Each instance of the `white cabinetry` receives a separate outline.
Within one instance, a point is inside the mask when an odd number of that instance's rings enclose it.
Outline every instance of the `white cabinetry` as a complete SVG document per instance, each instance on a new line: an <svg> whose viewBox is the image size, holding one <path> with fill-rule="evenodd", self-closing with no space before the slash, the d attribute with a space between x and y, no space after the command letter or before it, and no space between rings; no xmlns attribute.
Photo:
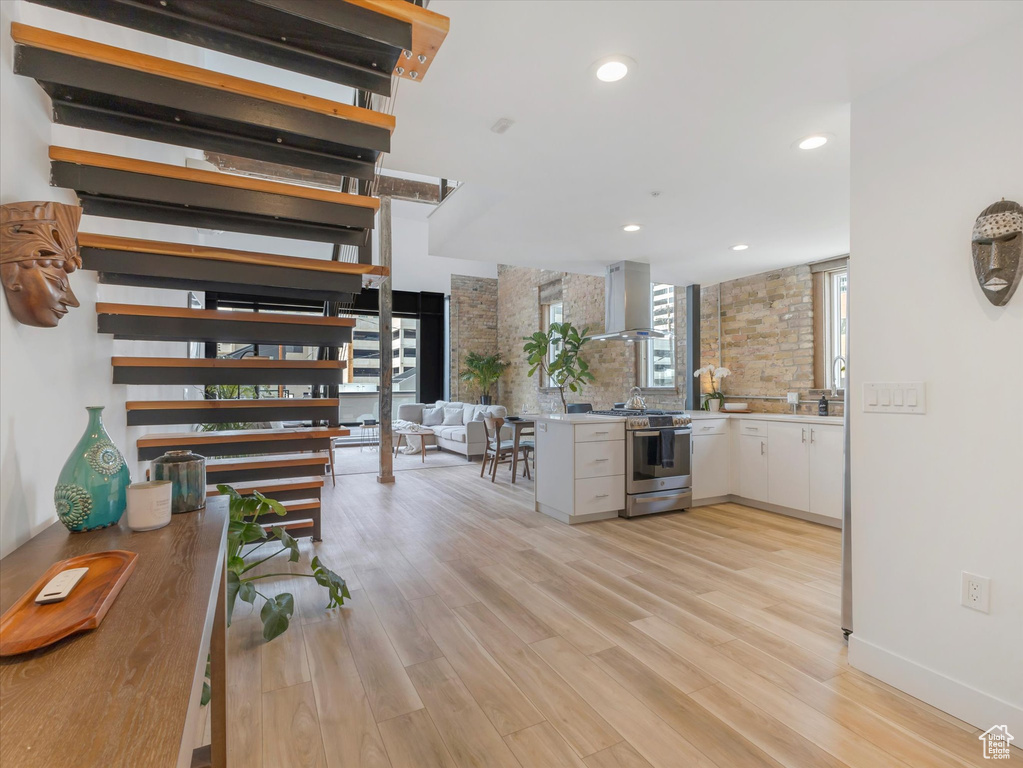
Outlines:
<svg viewBox="0 0 1023 768"><path fill-rule="evenodd" d="M811 426L800 423L774 422L769 425L768 431L771 449L768 474L768 494L767 499L769 503L805 512L810 510L809 434Z"/></svg>
<svg viewBox="0 0 1023 768"><path fill-rule="evenodd" d="M844 501L844 429L839 426L829 425L809 426L810 437L809 480L809 508L812 513L835 519L841 519L843 515Z"/></svg>
<svg viewBox="0 0 1023 768"><path fill-rule="evenodd" d="M535 468L535 509L564 522L573 523L616 517L625 507L625 438L624 420L607 421L581 415L557 417L542 417L537 419Z"/></svg>
<svg viewBox="0 0 1023 768"><path fill-rule="evenodd" d="M723 497L729 495L729 447L728 422L724 419L716 420L701 420L693 425L692 442L692 488L694 501Z"/></svg>
<svg viewBox="0 0 1023 768"><path fill-rule="evenodd" d="M763 436L747 431L740 434L738 438L739 450L739 495L744 498L756 501L766 502L768 498L768 438L765 428Z"/></svg>

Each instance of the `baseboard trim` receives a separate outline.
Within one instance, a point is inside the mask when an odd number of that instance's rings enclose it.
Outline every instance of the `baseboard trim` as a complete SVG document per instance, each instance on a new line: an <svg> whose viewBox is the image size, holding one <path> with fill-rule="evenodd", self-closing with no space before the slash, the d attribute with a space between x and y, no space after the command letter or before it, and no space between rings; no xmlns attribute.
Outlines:
<svg viewBox="0 0 1023 768"><path fill-rule="evenodd" d="M834 518L759 501L749 499L733 494L725 496L713 497L696 500L693 504L694 508L724 503L734 503L758 509L836 528L841 528L842 521Z"/></svg>
<svg viewBox="0 0 1023 768"><path fill-rule="evenodd" d="M578 515L570 515L558 509L540 502L535 502L535 509L536 511L547 515L563 523L571 525L601 520L611 519L619 517L619 510Z"/></svg>
<svg viewBox="0 0 1023 768"><path fill-rule="evenodd" d="M1023 734L1023 708L985 693L885 649L861 637L859 633L854 632L849 638L848 661L850 665L903 691L982 730L986 730L995 725L1006 725L1010 733L1016 735ZM981 753L978 741L978 755Z"/></svg>

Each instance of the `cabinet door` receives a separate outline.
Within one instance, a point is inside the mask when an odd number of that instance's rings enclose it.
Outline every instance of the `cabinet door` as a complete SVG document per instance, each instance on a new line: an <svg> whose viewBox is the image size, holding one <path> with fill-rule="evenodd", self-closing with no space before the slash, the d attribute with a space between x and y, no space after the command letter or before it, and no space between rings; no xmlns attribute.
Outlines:
<svg viewBox="0 0 1023 768"><path fill-rule="evenodd" d="M831 425L810 426L811 443L810 448L810 512L836 519L842 519L844 506L844 427Z"/></svg>
<svg viewBox="0 0 1023 768"><path fill-rule="evenodd" d="M764 437L743 434L739 436L740 475L739 482L739 496L756 501L768 501L768 440Z"/></svg>
<svg viewBox="0 0 1023 768"><path fill-rule="evenodd" d="M769 428L769 435L771 451L768 475L768 499L769 503L802 511L810 511L809 470L809 437L810 425L798 423L772 422Z"/></svg>
<svg viewBox="0 0 1023 768"><path fill-rule="evenodd" d="M728 434L694 435L692 439L693 452L692 471L692 487L694 500L724 496L728 494L729 464Z"/></svg>

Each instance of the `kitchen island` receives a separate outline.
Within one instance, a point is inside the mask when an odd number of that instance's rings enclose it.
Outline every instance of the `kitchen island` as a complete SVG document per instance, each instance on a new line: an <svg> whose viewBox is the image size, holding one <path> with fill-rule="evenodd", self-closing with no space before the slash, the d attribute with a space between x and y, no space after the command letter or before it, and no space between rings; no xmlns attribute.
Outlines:
<svg viewBox="0 0 1023 768"><path fill-rule="evenodd" d="M565 523L571 524L617 517L625 507L625 418L590 414L545 414L533 417L536 423L535 509Z"/></svg>

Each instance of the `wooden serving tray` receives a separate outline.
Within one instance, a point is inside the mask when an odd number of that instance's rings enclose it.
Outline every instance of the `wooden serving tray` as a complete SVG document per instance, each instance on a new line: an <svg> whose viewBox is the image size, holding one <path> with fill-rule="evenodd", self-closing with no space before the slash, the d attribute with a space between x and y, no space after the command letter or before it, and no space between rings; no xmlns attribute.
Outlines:
<svg viewBox="0 0 1023 768"><path fill-rule="evenodd" d="M98 627L136 565L137 553L121 550L113 550L82 555L54 563L0 618L0 657L12 656L43 648L73 634ZM89 569L64 601L40 605L35 602L35 597L48 581L62 571L83 566Z"/></svg>

